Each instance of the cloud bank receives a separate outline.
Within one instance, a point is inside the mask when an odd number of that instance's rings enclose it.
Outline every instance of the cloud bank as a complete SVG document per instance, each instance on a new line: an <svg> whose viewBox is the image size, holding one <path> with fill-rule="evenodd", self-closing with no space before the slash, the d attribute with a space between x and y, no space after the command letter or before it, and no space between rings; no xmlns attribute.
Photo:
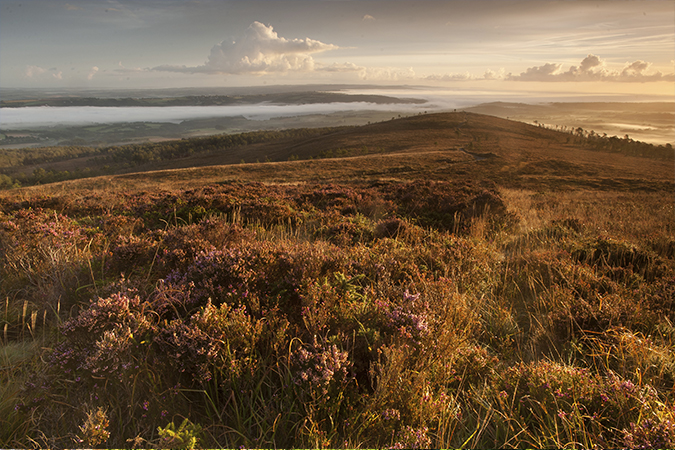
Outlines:
<svg viewBox="0 0 675 450"><path fill-rule="evenodd" d="M236 74L260 74L296 71L303 72L309 72L315 70L315 62L310 54L336 49L340 47L308 38L302 39L288 39L281 37L274 31L272 26L268 26L256 21L251 24L239 40L229 41L224 41L212 48L207 60L204 65L194 67L162 65L152 70L189 73Z"/></svg>
<svg viewBox="0 0 675 450"><path fill-rule="evenodd" d="M40 79L51 78L59 80L63 79L62 75L62 71L60 71L56 68L46 69L42 67L33 65L27 65L24 74L24 78L29 79Z"/></svg>
<svg viewBox="0 0 675 450"><path fill-rule="evenodd" d="M411 68L379 67L367 67L348 62L325 64L314 61L312 54L341 48L336 45L324 43L310 38L300 39L288 39L281 37L270 27L256 21L251 24L240 39L231 41L224 41L213 47L204 65L191 67L187 66L162 65L149 70L185 73L227 74L234 75L254 75L283 74L292 72L313 73L352 73L365 80L407 80L415 78L415 71ZM364 20L374 20L371 16L365 15Z"/></svg>
<svg viewBox="0 0 675 450"><path fill-rule="evenodd" d="M541 81L548 82L563 81L567 82L574 81L600 81L633 82L675 81L675 73L664 74L658 71L648 73L651 63L640 60L625 64L623 68L619 70L608 69L603 61L596 55L590 54L581 61L580 66L572 66L566 71L562 71L562 63L549 63L539 66L531 67L518 75L508 74L505 79L515 81Z"/></svg>

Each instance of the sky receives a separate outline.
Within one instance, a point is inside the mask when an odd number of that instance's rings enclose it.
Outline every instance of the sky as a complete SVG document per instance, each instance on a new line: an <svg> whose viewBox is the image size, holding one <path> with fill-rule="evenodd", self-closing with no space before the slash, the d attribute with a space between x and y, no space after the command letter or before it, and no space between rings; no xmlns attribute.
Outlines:
<svg viewBox="0 0 675 450"><path fill-rule="evenodd" d="M44 88L117 89L314 84L357 84L434 86L468 90L622 94L675 101L675 2L671 0L557 0L197 0L0 0L0 88Z"/></svg>

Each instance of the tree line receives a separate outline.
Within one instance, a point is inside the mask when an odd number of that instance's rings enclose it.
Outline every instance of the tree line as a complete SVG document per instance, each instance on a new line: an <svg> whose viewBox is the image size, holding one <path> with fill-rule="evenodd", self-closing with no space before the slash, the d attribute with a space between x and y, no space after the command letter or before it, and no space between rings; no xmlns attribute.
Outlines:
<svg viewBox="0 0 675 450"><path fill-rule="evenodd" d="M0 150L0 189L55 182L114 173L118 170L131 168L153 162L168 161L187 157L202 153L207 153L259 143L307 138L332 132L349 127L325 127L321 128L307 128L271 131L257 131L231 135L227 134L154 143L130 144L98 148L82 146L61 146ZM90 156L91 160L87 167L70 170L57 170L41 166L78 159ZM32 167L38 165L42 167Z"/></svg>

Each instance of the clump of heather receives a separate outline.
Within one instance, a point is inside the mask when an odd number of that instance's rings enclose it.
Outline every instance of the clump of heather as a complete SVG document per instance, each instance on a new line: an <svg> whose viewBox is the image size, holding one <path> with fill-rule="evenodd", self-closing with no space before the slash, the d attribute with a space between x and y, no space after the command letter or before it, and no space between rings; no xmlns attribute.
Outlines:
<svg viewBox="0 0 675 450"><path fill-rule="evenodd" d="M419 300L421 294L410 294L407 289L403 294L401 301L394 303L387 303L380 301L378 305L383 309L387 325L397 332L400 336L409 339L419 345L421 340L429 331L429 317L430 315L428 302L423 302Z"/></svg>
<svg viewBox="0 0 675 450"><path fill-rule="evenodd" d="M523 424L530 435L552 440L548 444L576 443L586 446L614 447L623 445L627 430L636 430L636 443L641 437L635 423L645 417L653 417L664 410L658 394L650 386L640 387L611 373L604 376L585 368L544 361L533 363L521 363L506 370L494 387L501 411Z"/></svg>
<svg viewBox="0 0 675 450"><path fill-rule="evenodd" d="M399 434L399 440L390 448L397 449L419 449L432 448L432 442L427 434L429 430L427 427L416 428L406 425L403 430Z"/></svg>
<svg viewBox="0 0 675 450"><path fill-rule="evenodd" d="M638 423L630 423L630 430L625 430L624 445L629 448L640 449L663 448L672 448L675 443L675 424L671 413L670 419L656 419L648 418L643 420Z"/></svg>
<svg viewBox="0 0 675 450"><path fill-rule="evenodd" d="M164 354L171 368L181 374L188 375L191 379L203 384L209 382L217 375L222 383L240 376L247 370L251 370L257 363L256 344L262 330L261 324L248 314L245 306L233 307L226 303L216 307L209 302L188 320L182 319L174 319L161 329L153 339L160 354Z"/></svg>
<svg viewBox="0 0 675 450"><path fill-rule="evenodd" d="M348 352L342 351L334 344L319 344L315 335L310 345L299 346L291 355L291 364L295 373L293 382L316 399L327 395L331 389L349 382L351 365Z"/></svg>

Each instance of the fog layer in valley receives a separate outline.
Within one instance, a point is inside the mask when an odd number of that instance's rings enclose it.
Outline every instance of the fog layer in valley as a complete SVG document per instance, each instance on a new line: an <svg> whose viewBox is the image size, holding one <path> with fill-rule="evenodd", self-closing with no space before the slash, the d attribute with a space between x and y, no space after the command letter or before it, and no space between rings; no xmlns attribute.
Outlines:
<svg viewBox="0 0 675 450"><path fill-rule="evenodd" d="M126 92L51 92L3 91L4 99L11 101L30 98L112 98L152 98L162 94L167 99L189 96L228 95L244 101L260 101L245 98L252 95L272 96L294 92L293 103L274 101L230 105L117 107L85 106L32 106L0 109L0 129L9 139L0 140L0 147L68 144L73 143L101 145L175 138L270 129L349 125L357 125L389 119L395 116L458 110L464 110L543 125L564 131L579 128L602 135L629 136L633 139L656 144L675 143L675 105L671 102L634 102L635 98L600 95L585 96L583 102L574 97L540 93L463 90L446 90L430 88L397 86L388 87L366 86L322 86L317 90L299 91L302 87L263 87L253 91L218 90L158 91ZM358 101L362 95L388 95L388 102ZM157 125L136 126L133 131L122 129L124 123L167 124L161 128ZM96 124L117 124L113 130L91 128ZM326 102L327 96L345 96L345 101Z"/></svg>
<svg viewBox="0 0 675 450"><path fill-rule="evenodd" d="M371 103L359 102L357 103L339 103L296 105L261 104L251 105L223 106L139 107L41 107L3 108L0 114L0 127L4 130L24 129L45 126L67 126L99 123L144 122L158 122L179 123L186 120L190 120L217 117L233 117L242 116L252 120L266 120L271 118L313 114L327 114L344 111L386 111L390 110L416 112L423 110L423 105L395 104L382 105Z"/></svg>

